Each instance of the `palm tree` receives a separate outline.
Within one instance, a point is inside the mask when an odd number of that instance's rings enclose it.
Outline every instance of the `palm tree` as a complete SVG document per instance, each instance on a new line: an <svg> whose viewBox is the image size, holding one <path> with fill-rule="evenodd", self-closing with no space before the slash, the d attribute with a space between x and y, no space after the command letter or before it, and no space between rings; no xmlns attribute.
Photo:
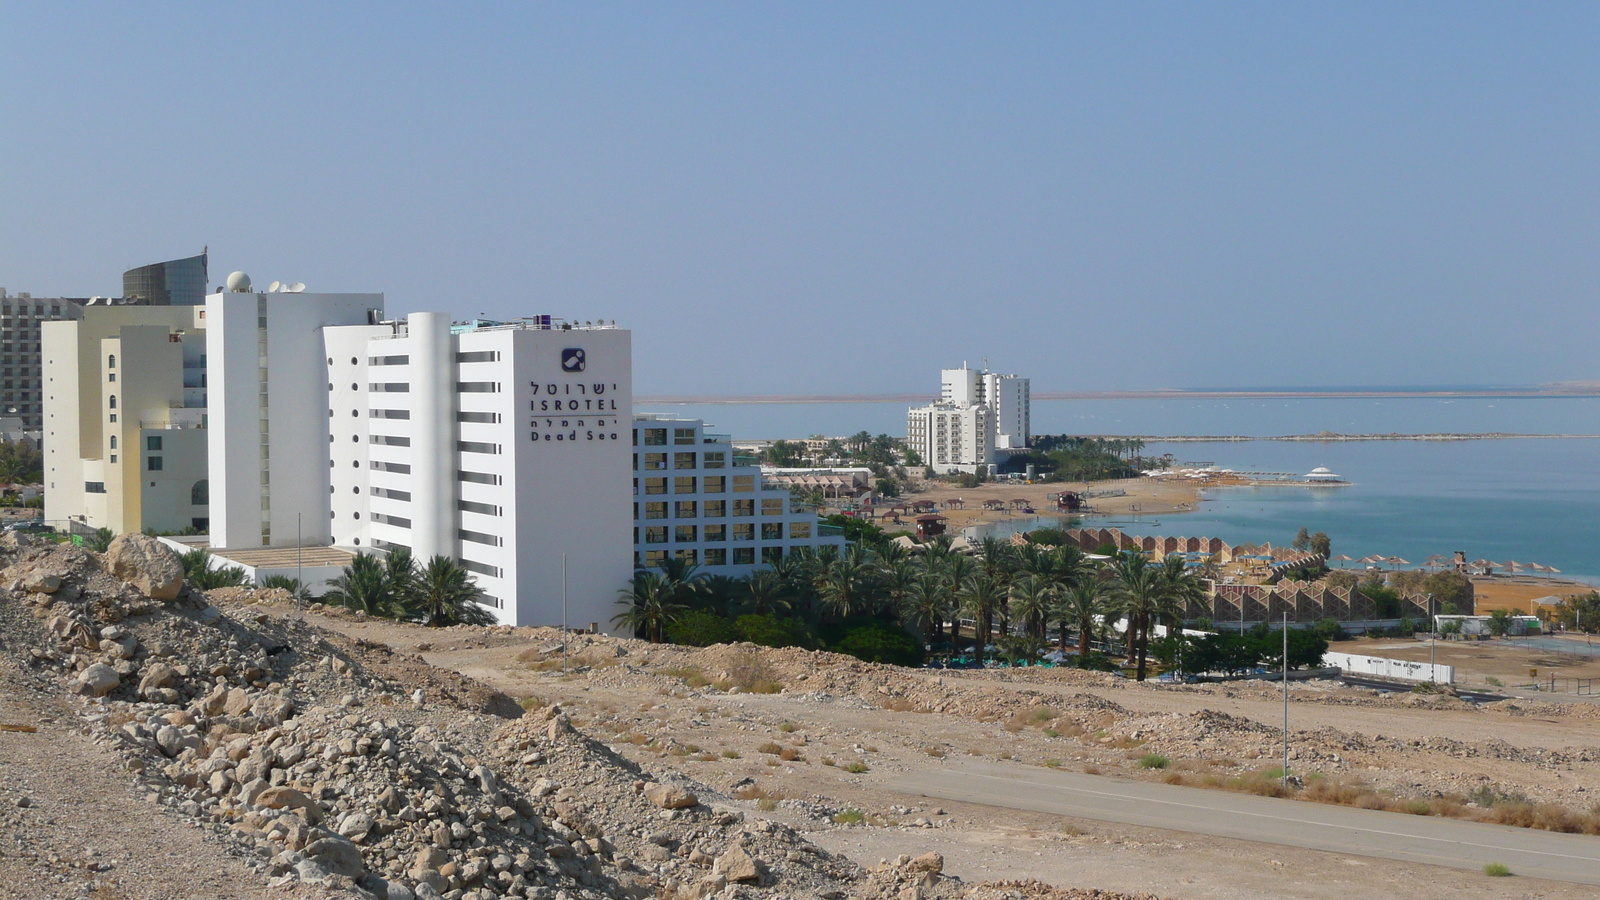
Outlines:
<svg viewBox="0 0 1600 900"><path fill-rule="evenodd" d="M781 611L786 612L790 609L789 586L775 572L768 570L753 572L743 583L745 607L754 615L771 615Z"/></svg>
<svg viewBox="0 0 1600 900"><path fill-rule="evenodd" d="M1009 594L1009 611L1022 621L1027 634L1039 644L1045 643L1045 622L1053 603L1055 590L1051 580L1039 575L1030 573L1020 576L1011 583Z"/></svg>
<svg viewBox="0 0 1600 900"><path fill-rule="evenodd" d="M329 581L327 599L351 609L362 611L370 615L390 616L395 614L398 599L390 590L383 563L374 556L366 553L357 553L348 566L344 567L342 573Z"/></svg>
<svg viewBox="0 0 1600 900"><path fill-rule="evenodd" d="M1079 636L1078 651L1080 666L1087 657L1094 630L1094 620L1105 616L1113 610L1107 592L1107 584L1098 577L1089 575L1075 580L1059 593L1056 611L1061 626L1061 642L1064 650L1066 641L1066 629L1070 623L1076 627Z"/></svg>
<svg viewBox="0 0 1600 900"><path fill-rule="evenodd" d="M929 643L937 643L943 639L943 622L950 605L949 585L941 576L924 571L911 586L900 602L902 620L918 623L931 630Z"/></svg>
<svg viewBox="0 0 1600 900"><path fill-rule="evenodd" d="M411 595L417 574L417 568L410 549L403 547L397 547L388 551L383 561L384 574L387 581L387 589L391 597L403 603Z"/></svg>
<svg viewBox="0 0 1600 900"><path fill-rule="evenodd" d="M879 576L880 584L887 597L888 602L885 606L885 610L897 615L911 589L923 575L924 571L919 561L911 558L903 558L892 562L886 562L879 567Z"/></svg>
<svg viewBox="0 0 1600 900"><path fill-rule="evenodd" d="M978 663L982 664L986 645L991 637L994 617L1005 597L1005 587L986 573L978 572L968 577L962 586L959 596L962 612L973 618L976 624L975 645L974 655Z"/></svg>
<svg viewBox="0 0 1600 900"><path fill-rule="evenodd" d="M619 603L628 607L613 618L612 623L628 627L634 634L654 643L661 643L666 625L670 624L684 608L676 599L676 592L673 586L658 573L642 570L636 570L630 587L619 590Z"/></svg>
<svg viewBox="0 0 1600 900"><path fill-rule="evenodd" d="M814 587L824 607L841 618L861 610L870 597L872 574L871 568L859 555L847 554L825 566L814 581Z"/></svg>
<svg viewBox="0 0 1600 900"><path fill-rule="evenodd" d="M287 591L298 601L304 601L309 600L311 595L305 585L298 579L286 575L274 574L262 578L261 587L269 589L279 589Z"/></svg>
<svg viewBox="0 0 1600 900"><path fill-rule="evenodd" d="M424 625L439 627L459 624L480 625L492 625L496 623L495 616L480 604L484 596L469 571L454 559L443 555L435 555L417 571L407 597L407 605Z"/></svg>
<svg viewBox="0 0 1600 900"><path fill-rule="evenodd" d="M1151 625L1160 617L1169 614L1171 610L1169 588L1161 566L1150 566L1148 558L1141 551L1125 551L1111 564L1116 580L1113 594L1128 622L1127 638L1129 649L1136 659L1136 680L1145 681L1147 669L1147 652Z"/></svg>

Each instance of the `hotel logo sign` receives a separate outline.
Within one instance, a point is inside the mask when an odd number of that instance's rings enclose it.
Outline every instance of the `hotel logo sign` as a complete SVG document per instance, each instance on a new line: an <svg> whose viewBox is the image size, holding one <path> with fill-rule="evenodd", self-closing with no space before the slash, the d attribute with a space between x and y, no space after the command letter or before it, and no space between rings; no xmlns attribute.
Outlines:
<svg viewBox="0 0 1600 900"><path fill-rule="evenodd" d="M562 371L570 373L576 373L586 371L586 354L582 348L566 348L562 350L561 361Z"/></svg>

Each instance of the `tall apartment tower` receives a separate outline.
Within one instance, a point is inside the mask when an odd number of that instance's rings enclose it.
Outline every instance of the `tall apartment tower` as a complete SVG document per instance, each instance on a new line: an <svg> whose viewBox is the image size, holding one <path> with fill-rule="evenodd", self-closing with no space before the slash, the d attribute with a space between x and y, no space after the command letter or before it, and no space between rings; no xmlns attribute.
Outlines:
<svg viewBox="0 0 1600 900"><path fill-rule="evenodd" d="M563 326L547 316L511 323L452 323L444 313L413 313L403 322L323 329L330 363L329 427L330 519L334 544L354 549L407 549L420 560L436 555L452 556L473 572L494 614L505 624L560 625L564 608L569 624L609 629L618 592L631 578L631 498L628 483L631 447L631 333L612 326Z"/></svg>
<svg viewBox="0 0 1600 900"><path fill-rule="evenodd" d="M0 416L21 418L25 431L34 432L43 429L45 384L42 366L43 327L46 322L75 320L82 317L87 298L36 298L26 291L12 295L0 287Z"/></svg>
<svg viewBox="0 0 1600 900"><path fill-rule="evenodd" d="M164 531L208 528L206 331L203 307L91 306L82 310L83 319L44 323L41 328L43 349L45 518L120 533L152 528Z"/></svg>
<svg viewBox="0 0 1600 900"><path fill-rule="evenodd" d="M258 293L237 273L232 288L207 297L210 415L211 543L225 549L330 545L381 554L404 548L420 561L442 554L470 569L495 617L505 624L561 624L609 628L618 592L630 579L631 334L613 327L564 324L545 316L512 323L453 323L444 313L414 313L401 322L385 320L381 294Z"/></svg>
<svg viewBox="0 0 1600 900"><path fill-rule="evenodd" d="M1031 438L1030 381L1026 378L989 372L987 368L973 369L964 364L959 368L941 370L941 390L939 402L908 410L907 443L938 473L964 472L976 473L996 464L1002 456L1025 450Z"/></svg>
<svg viewBox="0 0 1600 900"><path fill-rule="evenodd" d="M328 505L331 460L329 395L335 388L333 358L324 345L324 328L337 325L362 325L382 319L383 294L271 293L250 291L249 279L230 276L234 289L219 291L206 297L209 397L216 400L209 412L210 539L213 546L231 549L328 545L333 540Z"/></svg>

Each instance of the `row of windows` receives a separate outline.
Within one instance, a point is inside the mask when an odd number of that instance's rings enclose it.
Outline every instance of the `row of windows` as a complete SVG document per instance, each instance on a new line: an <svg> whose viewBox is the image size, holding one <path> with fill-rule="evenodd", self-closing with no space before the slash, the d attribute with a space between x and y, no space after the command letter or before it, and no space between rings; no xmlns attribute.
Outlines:
<svg viewBox="0 0 1600 900"><path fill-rule="evenodd" d="M678 525L670 528L666 525L634 527L634 542L638 544L642 535L644 544L660 544L668 542L669 532L673 543L723 542L730 539L735 542L756 540L755 523L737 523L731 526L719 525ZM764 541L779 541L784 539L784 523L780 522L761 523L760 538ZM812 525L808 522L789 523L789 539L794 540L809 540L812 535Z"/></svg>
<svg viewBox="0 0 1600 900"><path fill-rule="evenodd" d="M754 565L756 557L756 548L731 548L731 558L729 549L719 548L707 548L701 553L693 548L682 548L671 552L673 556L688 563L714 567L729 565ZM668 550L647 550L642 553L636 551L634 555L634 565L655 568L668 559ZM783 549L780 545L760 548L762 562L768 564L775 563L783 557Z"/></svg>
<svg viewBox="0 0 1600 900"><path fill-rule="evenodd" d="M664 452L648 452L643 455L643 470L664 470L668 468L668 454ZM673 468L679 470L691 470L697 468L697 454L693 452L676 452L671 454ZM718 469L726 467L726 453L721 451L703 453L703 467L709 469ZM640 469L640 455L635 453L633 459L633 467L636 471Z"/></svg>
<svg viewBox="0 0 1600 900"><path fill-rule="evenodd" d="M702 501L675 501L671 503L673 518L682 519L702 517L707 518L723 518L727 516L729 501L717 500ZM645 501L643 510L645 519L666 519L669 507L669 501ZM785 503L782 499L763 499L761 503L761 513L763 517L783 516ZM732 500L732 517L755 517L755 500ZM639 518L639 503L634 504L635 519Z"/></svg>
<svg viewBox="0 0 1600 900"><path fill-rule="evenodd" d="M697 493L718 494L727 492L727 476L707 476L700 478L692 476L676 476L671 479L672 494L692 494ZM663 494L668 493L668 477L644 477L644 493L648 495ZM754 492L755 487L754 476L732 476L732 491L739 493ZM638 495L640 478L634 480L634 492Z"/></svg>
<svg viewBox="0 0 1600 900"><path fill-rule="evenodd" d="M668 428L644 428L643 433L643 446L666 446ZM696 430L692 428L673 428L673 443L677 445L694 445L696 441ZM640 429L634 428L633 433L633 444L640 445Z"/></svg>

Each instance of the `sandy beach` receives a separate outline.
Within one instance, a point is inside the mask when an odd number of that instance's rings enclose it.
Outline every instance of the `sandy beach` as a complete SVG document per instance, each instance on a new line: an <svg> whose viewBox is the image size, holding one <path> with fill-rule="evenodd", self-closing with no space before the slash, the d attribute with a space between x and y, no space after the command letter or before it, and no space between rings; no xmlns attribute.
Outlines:
<svg viewBox="0 0 1600 900"><path fill-rule="evenodd" d="M1002 521L1031 515L1017 510L984 510L984 502L991 500L1010 501L1023 500L1034 509L1033 515L1047 516L1058 513L1050 495L1066 491L1085 492L1082 482L1059 482L1054 483L990 483L971 488L962 488L940 483L924 483L924 489L913 492L901 499L905 503L928 500L940 504L940 514L948 517L948 527L953 532L970 525ZM1200 499L1200 485L1193 482L1144 478L1092 482L1089 487L1091 515L1124 515L1132 513L1175 513L1193 509ZM911 530L914 517L901 515L904 530ZM881 521L889 530L901 530L891 522ZM953 500L962 502L962 508L949 508Z"/></svg>

